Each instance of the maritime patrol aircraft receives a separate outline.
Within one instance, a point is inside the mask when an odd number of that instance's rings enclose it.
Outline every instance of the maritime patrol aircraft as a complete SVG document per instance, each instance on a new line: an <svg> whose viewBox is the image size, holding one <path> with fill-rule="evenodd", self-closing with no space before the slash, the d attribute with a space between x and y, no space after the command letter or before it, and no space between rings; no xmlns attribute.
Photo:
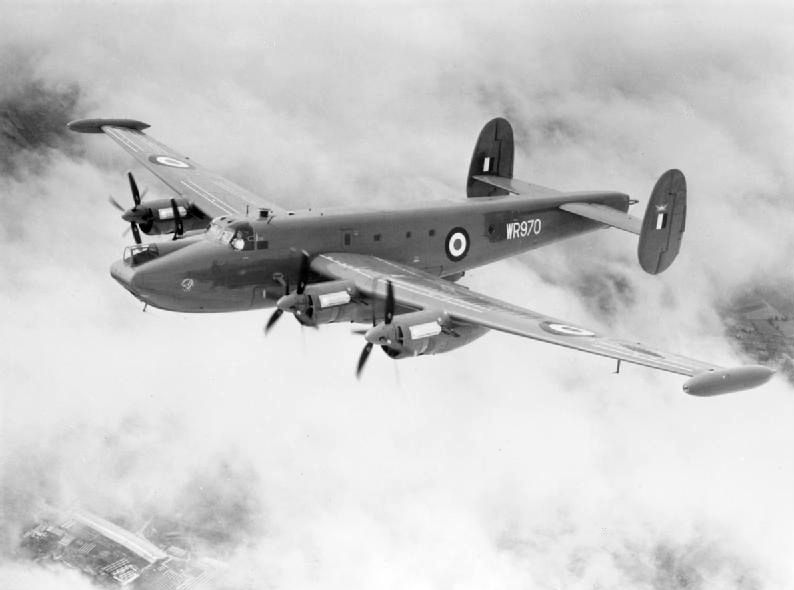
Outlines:
<svg viewBox="0 0 794 590"><path fill-rule="evenodd" d="M640 266L651 275L667 270L678 254L685 225L687 192L685 177L679 170L668 170L656 181L642 220L627 213L632 201L626 193L611 191L562 192L513 178L514 140L511 124L501 117L486 123L475 144L466 182L467 200L384 210L374 208L287 210L241 187L143 133L150 125L133 119L82 119L67 124L71 131L106 134L176 193L171 197L144 201L132 173L128 173L134 206L121 215L130 225L135 242L111 268L111 276L145 304L177 312L226 312L275 307L265 329L269 331L284 313L292 314L301 324L311 326L335 322L356 322L370 325L358 332L365 341L356 369L359 375L375 345L393 359L451 352L493 329L618 360L623 361L688 376L682 388L691 395L709 396L751 388L767 382L774 371L755 365L726 368L658 350L637 342L618 339L476 292L456 282L471 269L594 230L613 227L639 236L638 255ZM140 235L173 234L173 239L144 244Z"/></svg>

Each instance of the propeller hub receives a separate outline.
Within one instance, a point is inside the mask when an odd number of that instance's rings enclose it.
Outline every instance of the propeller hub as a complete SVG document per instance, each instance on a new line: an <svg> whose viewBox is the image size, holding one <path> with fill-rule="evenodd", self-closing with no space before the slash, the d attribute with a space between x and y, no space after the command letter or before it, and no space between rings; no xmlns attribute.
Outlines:
<svg viewBox="0 0 794 590"><path fill-rule="evenodd" d="M369 329L364 335L365 340L370 343L378 345L389 345L393 340L393 331L392 326L384 323L381 323Z"/></svg>
<svg viewBox="0 0 794 590"><path fill-rule="evenodd" d="M144 223L149 220L150 214L147 209L138 209L138 207L126 210L121 216L124 221L129 222Z"/></svg>
<svg viewBox="0 0 794 590"><path fill-rule="evenodd" d="M306 294L290 293L279 298L276 304L277 308L283 311L291 313L298 313L305 312L309 305L309 299Z"/></svg>

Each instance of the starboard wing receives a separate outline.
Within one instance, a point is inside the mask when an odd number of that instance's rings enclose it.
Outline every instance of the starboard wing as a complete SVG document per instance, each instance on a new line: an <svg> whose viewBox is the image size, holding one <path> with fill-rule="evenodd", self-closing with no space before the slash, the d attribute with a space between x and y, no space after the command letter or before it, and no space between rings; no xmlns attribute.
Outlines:
<svg viewBox="0 0 794 590"><path fill-rule="evenodd" d="M724 369L712 364L685 357L660 351L640 343L603 336L595 332L473 291L467 288L411 267L373 256L347 253L326 253L313 258L311 266L314 271L327 277L352 281L360 292L371 297L384 297L383 283L392 282L396 302L407 308L441 310L455 320L652 368L692 377L684 386L685 391L697 395L713 395L753 387L767 381L773 372L765 367L753 366Z"/></svg>
<svg viewBox="0 0 794 590"><path fill-rule="evenodd" d="M177 194L187 199L210 218L225 215L243 216L250 215L259 215L263 209L272 213L283 212L283 209L221 176L202 167L189 157L181 154L150 137L142 131L150 126L140 121L125 119L82 119L67 124L71 130L84 133L105 133Z"/></svg>

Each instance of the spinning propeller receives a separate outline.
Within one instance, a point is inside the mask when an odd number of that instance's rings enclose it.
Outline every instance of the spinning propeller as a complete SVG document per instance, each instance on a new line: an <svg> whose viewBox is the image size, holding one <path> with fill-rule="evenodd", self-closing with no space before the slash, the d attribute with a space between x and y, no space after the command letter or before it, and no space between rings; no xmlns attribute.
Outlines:
<svg viewBox="0 0 794 590"><path fill-rule="evenodd" d="M390 325L394 317L395 301L393 285L391 281L387 281L387 289L384 310L384 325ZM356 377L359 378L373 348L373 342L368 339L359 357L356 372ZM377 324L375 309L373 302L372 311L372 327L374 328Z"/></svg>
<svg viewBox="0 0 794 590"><path fill-rule="evenodd" d="M174 219L174 235L173 240L176 240L182 236L184 232L183 224L181 216L177 204L176 199L172 198L171 197L170 202Z"/></svg>
<svg viewBox="0 0 794 590"><path fill-rule="evenodd" d="M139 224L144 225L144 231L148 231L152 228L153 221L151 213L148 209L138 209L141 203L143 197L146 193L146 188L142 194L138 188L137 184L132 173L127 173L134 204L132 209L126 210L110 195L109 202L117 209L122 212L122 219L129 222L132 233L136 244L141 244L141 237L139 228Z"/></svg>
<svg viewBox="0 0 794 590"><path fill-rule="evenodd" d="M284 279L284 295L277 301L277 308L269 318L264 330L266 335L283 314L286 311L292 313L301 325L316 327L311 318L306 312L309 302L308 296L304 293L307 285L310 271L310 254L303 250L302 255L297 288L296 293L290 293L289 283L288 280Z"/></svg>

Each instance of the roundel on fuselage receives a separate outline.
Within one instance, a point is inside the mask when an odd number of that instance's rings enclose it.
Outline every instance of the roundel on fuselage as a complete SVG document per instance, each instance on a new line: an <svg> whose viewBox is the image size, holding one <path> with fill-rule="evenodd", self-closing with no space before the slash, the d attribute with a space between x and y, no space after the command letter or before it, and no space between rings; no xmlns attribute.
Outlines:
<svg viewBox="0 0 794 590"><path fill-rule="evenodd" d="M470 240L468 232L463 227L454 227L447 235L445 242L445 249L447 257L454 262L462 260L468 253L470 245Z"/></svg>

